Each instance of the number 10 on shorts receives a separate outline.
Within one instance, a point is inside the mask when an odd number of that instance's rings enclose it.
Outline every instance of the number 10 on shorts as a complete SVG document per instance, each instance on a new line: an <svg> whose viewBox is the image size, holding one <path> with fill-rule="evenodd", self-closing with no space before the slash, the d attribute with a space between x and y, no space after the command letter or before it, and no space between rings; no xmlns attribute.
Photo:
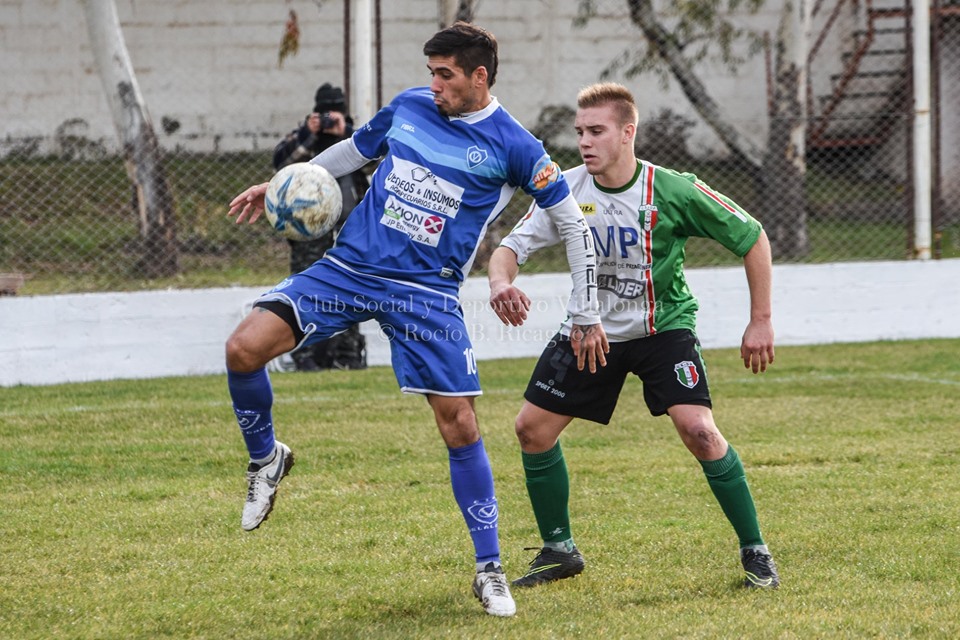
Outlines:
<svg viewBox="0 0 960 640"><path fill-rule="evenodd" d="M477 374L477 364L473 349L471 348L467 348L462 352L465 359L466 369L467 375L472 375Z"/></svg>

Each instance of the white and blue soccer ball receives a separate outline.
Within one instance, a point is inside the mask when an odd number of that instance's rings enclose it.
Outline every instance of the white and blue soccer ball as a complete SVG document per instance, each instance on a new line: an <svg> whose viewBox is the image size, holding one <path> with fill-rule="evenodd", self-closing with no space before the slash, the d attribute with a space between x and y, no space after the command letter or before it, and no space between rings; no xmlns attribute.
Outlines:
<svg viewBox="0 0 960 640"><path fill-rule="evenodd" d="M273 228L286 238L300 241L316 239L330 232L340 218L342 207L342 195L338 182L328 171L317 165L309 163L294 163L279 170L270 181L265 196L265 210L266 218Z"/></svg>

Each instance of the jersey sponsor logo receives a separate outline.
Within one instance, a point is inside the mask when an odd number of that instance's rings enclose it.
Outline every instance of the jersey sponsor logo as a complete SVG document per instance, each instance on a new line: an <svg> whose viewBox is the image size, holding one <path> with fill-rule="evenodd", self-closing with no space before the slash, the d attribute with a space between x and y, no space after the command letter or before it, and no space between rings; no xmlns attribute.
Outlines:
<svg viewBox="0 0 960 640"><path fill-rule="evenodd" d="M425 220L424 225L425 230L429 233L434 234L442 232L443 226L443 220L438 216L433 215L429 217Z"/></svg>
<svg viewBox="0 0 960 640"><path fill-rule="evenodd" d="M415 126L409 123L403 123L400 127L401 130L411 133L415 133L416 131Z"/></svg>
<svg viewBox="0 0 960 640"><path fill-rule="evenodd" d="M622 299L636 299L644 296L647 284L645 280L629 279L625 278L620 280L616 275L602 274L597 277L597 289L601 291L611 291L618 297Z"/></svg>
<svg viewBox="0 0 960 640"><path fill-rule="evenodd" d="M484 163L489 157L487 150L481 148L474 145L468 148L466 157L468 166L472 169Z"/></svg>
<svg viewBox="0 0 960 640"><path fill-rule="evenodd" d="M612 251L619 248L619 256L622 258L627 258L629 249L634 246L638 245L640 240L640 235L636 228L630 227L608 226L604 229L592 225L591 230L596 248L602 253L604 257L610 257ZM601 237L601 233L605 233L605 237Z"/></svg>
<svg viewBox="0 0 960 640"><path fill-rule="evenodd" d="M445 224L444 219L438 216L426 213L409 205L395 196L390 195L386 201L380 223L388 227L408 235L413 241L434 247L438 246Z"/></svg>
<svg viewBox="0 0 960 640"><path fill-rule="evenodd" d="M695 364L690 361L683 361L676 364L674 368L678 381L684 386L691 389L696 386L699 381L700 376Z"/></svg>
<svg viewBox="0 0 960 640"><path fill-rule="evenodd" d="M579 204L582 214L585 216L592 216L596 215L597 207L595 203L581 203Z"/></svg>
<svg viewBox="0 0 960 640"><path fill-rule="evenodd" d="M452 218L456 217L462 203L464 188L437 176L428 168L407 160L395 158L393 168L383 182L386 190L407 202L420 208Z"/></svg>
<svg viewBox="0 0 960 640"><path fill-rule="evenodd" d="M530 182L530 186L535 190L540 190L555 182L559 179L561 172L559 166L551 159L549 155L544 155L538 162L534 169L534 175Z"/></svg>
<svg viewBox="0 0 960 640"><path fill-rule="evenodd" d="M611 204L603 208L602 213L607 216L625 216L626 214L621 210L614 205L616 204Z"/></svg>

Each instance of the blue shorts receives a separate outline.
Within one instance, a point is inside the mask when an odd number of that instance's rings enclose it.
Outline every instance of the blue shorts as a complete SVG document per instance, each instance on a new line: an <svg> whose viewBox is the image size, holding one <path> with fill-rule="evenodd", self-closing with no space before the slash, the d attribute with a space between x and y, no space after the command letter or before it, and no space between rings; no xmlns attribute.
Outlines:
<svg viewBox="0 0 960 640"><path fill-rule="evenodd" d="M329 338L355 324L374 318L380 325L380 338L390 340L392 365L402 392L454 396L474 396L482 394L472 345L457 297L413 284L357 273L327 259L322 259L301 273L289 277L259 298L257 302L278 301L290 306L303 336L297 347Z"/></svg>

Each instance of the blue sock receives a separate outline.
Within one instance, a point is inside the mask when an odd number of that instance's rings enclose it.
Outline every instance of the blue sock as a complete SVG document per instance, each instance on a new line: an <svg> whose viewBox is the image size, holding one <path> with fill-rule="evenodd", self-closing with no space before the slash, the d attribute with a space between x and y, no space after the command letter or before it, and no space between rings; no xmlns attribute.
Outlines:
<svg viewBox="0 0 960 640"><path fill-rule="evenodd" d="M270 456L275 446L274 431L271 412L273 397L272 389L266 369L262 368L250 373L239 373L227 370L228 385L238 423L249 453L251 460L263 459Z"/></svg>
<svg viewBox="0 0 960 640"><path fill-rule="evenodd" d="M474 444L457 448L448 448L452 488L454 495L468 527L475 549L478 566L484 565L488 562L500 563L500 554L498 536L498 504L495 496L492 470L481 438Z"/></svg>

